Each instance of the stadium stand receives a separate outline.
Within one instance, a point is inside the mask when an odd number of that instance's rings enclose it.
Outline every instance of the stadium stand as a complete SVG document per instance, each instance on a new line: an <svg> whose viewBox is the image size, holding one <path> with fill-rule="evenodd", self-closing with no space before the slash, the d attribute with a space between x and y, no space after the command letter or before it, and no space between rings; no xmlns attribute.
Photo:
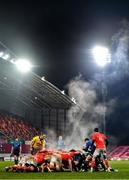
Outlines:
<svg viewBox="0 0 129 180"><path fill-rule="evenodd" d="M123 159L124 160L129 159L129 146L119 146L117 147L111 152L109 154L110 159L115 160L122 160Z"/></svg>
<svg viewBox="0 0 129 180"><path fill-rule="evenodd" d="M30 124L26 121L22 119L22 118L15 115L9 114L3 113L5 112L0 112L0 131L2 135L8 139L13 139L17 137L20 139L27 141L25 140L31 140L31 138L35 135L39 133L37 129L35 128ZM1 139L3 139L2 137Z"/></svg>
<svg viewBox="0 0 129 180"><path fill-rule="evenodd" d="M54 133L55 131L58 137L62 133L62 135L66 133L69 126L68 112L71 106L75 104L69 96L68 96L51 83L44 78L43 78L32 72L25 74L20 73L14 65L8 61L6 61L1 58L0 59L0 100L1 98L0 105L0 109L6 110L8 112L19 115L20 116L29 121L35 127L41 129L44 133L44 129L50 129L54 130ZM5 126L4 122L2 126ZM12 122L15 124L15 121ZM23 127L22 122L21 125ZM8 133L8 129L7 132L5 133Z"/></svg>

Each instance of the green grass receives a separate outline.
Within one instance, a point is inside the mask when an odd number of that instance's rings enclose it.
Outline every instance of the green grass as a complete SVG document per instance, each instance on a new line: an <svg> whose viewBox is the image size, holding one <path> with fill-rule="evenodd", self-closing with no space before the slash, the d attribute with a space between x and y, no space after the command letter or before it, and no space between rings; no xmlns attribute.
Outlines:
<svg viewBox="0 0 129 180"><path fill-rule="evenodd" d="M129 161L112 161L110 163L112 167L117 169L120 171L118 172L109 172L111 173L105 172L96 172L92 173L88 172L71 172L73 173L68 172L48 173L19 173L5 172L4 167L8 166L12 163L10 162L0 162L0 179L129 179Z"/></svg>

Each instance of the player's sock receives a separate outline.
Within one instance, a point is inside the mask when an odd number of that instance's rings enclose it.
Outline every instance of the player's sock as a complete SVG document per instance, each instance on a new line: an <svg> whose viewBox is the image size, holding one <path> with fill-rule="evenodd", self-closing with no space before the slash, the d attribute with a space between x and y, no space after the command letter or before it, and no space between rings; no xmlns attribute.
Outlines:
<svg viewBox="0 0 129 180"><path fill-rule="evenodd" d="M109 164L109 161L107 160L105 160L106 167L108 172L112 172L110 170Z"/></svg>
<svg viewBox="0 0 129 180"><path fill-rule="evenodd" d="M109 170L109 162L106 158L105 162L107 170L108 168Z"/></svg>
<svg viewBox="0 0 129 180"><path fill-rule="evenodd" d="M93 160L92 158L91 165L91 172L93 172L95 164L94 158Z"/></svg>
<svg viewBox="0 0 129 180"><path fill-rule="evenodd" d="M18 164L18 160L14 160L15 164L17 165Z"/></svg>

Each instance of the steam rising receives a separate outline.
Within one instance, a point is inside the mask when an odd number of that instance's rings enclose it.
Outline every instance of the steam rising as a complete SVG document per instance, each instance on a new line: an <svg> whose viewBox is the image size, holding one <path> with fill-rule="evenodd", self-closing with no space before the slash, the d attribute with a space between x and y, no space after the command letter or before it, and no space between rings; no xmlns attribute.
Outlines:
<svg viewBox="0 0 129 180"><path fill-rule="evenodd" d="M129 74L129 57L128 59L129 51L129 22L126 20L122 20L120 24L120 28L116 34L112 37L112 52L113 56L112 58L114 59L112 59L114 67L114 76L118 78L119 75L119 79L125 75Z"/></svg>
<svg viewBox="0 0 129 180"><path fill-rule="evenodd" d="M99 102L97 102L97 96L95 88L93 84L85 81L79 77L76 77L74 80L70 81L69 85L68 83L69 94L70 96L75 98L77 102L77 105L72 106L68 113L69 121L70 125L68 126L70 127L69 132L71 132L67 138L66 138L65 142L68 146L70 148L81 148L83 143L84 138L89 136L92 132L95 127L100 127L102 123L102 116L107 109L106 110L106 106L105 106Z"/></svg>

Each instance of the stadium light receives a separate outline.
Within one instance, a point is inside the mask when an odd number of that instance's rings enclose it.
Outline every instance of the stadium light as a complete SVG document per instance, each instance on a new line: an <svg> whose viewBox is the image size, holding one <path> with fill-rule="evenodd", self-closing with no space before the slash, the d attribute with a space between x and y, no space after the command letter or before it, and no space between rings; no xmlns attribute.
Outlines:
<svg viewBox="0 0 129 180"><path fill-rule="evenodd" d="M15 59L14 58L9 61L13 64L15 64Z"/></svg>
<svg viewBox="0 0 129 180"><path fill-rule="evenodd" d="M60 92L64 95L65 95L65 91L63 90Z"/></svg>
<svg viewBox="0 0 129 180"><path fill-rule="evenodd" d="M0 56L1 58L4 54L4 52L0 52Z"/></svg>
<svg viewBox="0 0 129 180"><path fill-rule="evenodd" d="M29 61L22 59L18 59L20 60L15 61L15 64L19 71L24 72L22 73L26 73L30 71L32 67L31 63Z"/></svg>
<svg viewBox="0 0 129 180"><path fill-rule="evenodd" d="M41 80L45 81L45 76L44 76L40 78L42 79Z"/></svg>
<svg viewBox="0 0 129 180"><path fill-rule="evenodd" d="M72 102L74 102L76 105L76 99L73 97L71 98Z"/></svg>
<svg viewBox="0 0 129 180"><path fill-rule="evenodd" d="M95 46L92 51L94 58L97 64L102 67L106 66L107 64L111 62L111 56L109 52L108 48L101 46Z"/></svg>
<svg viewBox="0 0 129 180"><path fill-rule="evenodd" d="M1 57L5 60L8 60L10 56L9 54L6 54Z"/></svg>

